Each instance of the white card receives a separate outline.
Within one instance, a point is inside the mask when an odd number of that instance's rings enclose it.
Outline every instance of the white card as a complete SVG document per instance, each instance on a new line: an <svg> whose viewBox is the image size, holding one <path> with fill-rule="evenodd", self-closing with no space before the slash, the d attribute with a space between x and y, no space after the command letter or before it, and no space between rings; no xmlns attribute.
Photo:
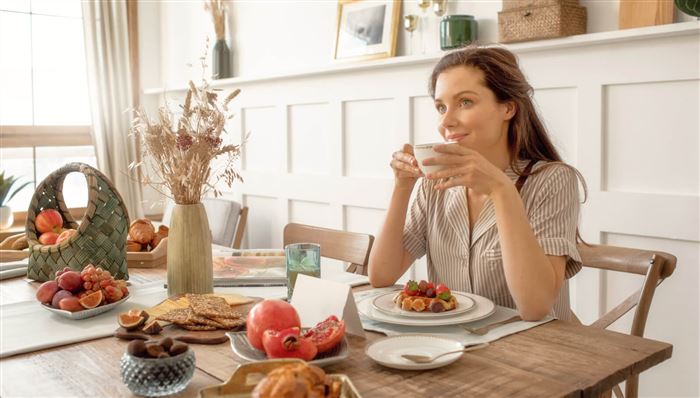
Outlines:
<svg viewBox="0 0 700 398"><path fill-rule="evenodd" d="M312 327L324 320L331 315L335 315L340 319L344 320L347 333L365 338L365 335L351 289L349 285L321 279L302 274L298 274L290 304L297 310L300 317L302 327Z"/></svg>

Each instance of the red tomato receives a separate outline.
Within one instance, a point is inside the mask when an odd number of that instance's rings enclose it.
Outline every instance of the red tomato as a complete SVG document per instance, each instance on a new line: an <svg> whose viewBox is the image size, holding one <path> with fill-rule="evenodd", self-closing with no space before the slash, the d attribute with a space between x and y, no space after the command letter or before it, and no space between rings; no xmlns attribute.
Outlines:
<svg viewBox="0 0 700 398"><path fill-rule="evenodd" d="M328 351L332 349L340 343L345 333L345 325L344 321L338 319L336 316L332 315L312 328L307 331L304 335L305 338L309 338L315 345L320 353Z"/></svg>
<svg viewBox="0 0 700 398"><path fill-rule="evenodd" d="M38 232L43 233L52 231L50 232L60 233L62 228L63 222L62 216L57 210L53 209L47 209L40 212L36 217L35 222L35 226Z"/></svg>
<svg viewBox="0 0 700 398"><path fill-rule="evenodd" d="M264 350L262 338L264 332L267 330L279 331L293 327L300 327L301 324L300 319L295 309L287 302L280 300L263 300L252 308L248 314L246 321L247 335L249 341L252 346L260 350Z"/></svg>
<svg viewBox="0 0 700 398"><path fill-rule="evenodd" d="M278 358L299 358L308 361L312 360L318 352L316 346L312 343L310 339L300 336L300 331L299 327L293 327L280 331L270 330L266 330L263 335L262 340L265 352L269 359Z"/></svg>

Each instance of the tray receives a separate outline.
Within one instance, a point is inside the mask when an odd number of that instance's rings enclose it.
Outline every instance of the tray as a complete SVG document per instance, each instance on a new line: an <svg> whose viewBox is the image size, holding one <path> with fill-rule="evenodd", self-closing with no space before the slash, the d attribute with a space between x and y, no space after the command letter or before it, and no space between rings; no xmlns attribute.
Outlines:
<svg viewBox="0 0 700 398"><path fill-rule="evenodd" d="M128 268L152 268L167 264L167 243L168 237L162 239L160 243L152 251L131 252L127 252L127 262Z"/></svg>
<svg viewBox="0 0 700 398"><path fill-rule="evenodd" d="M44 308L49 311L53 312L61 316L74 320L80 320L96 316L109 311L115 307L123 303L128 300L132 296L130 294L118 301L109 304L103 305L90 309L85 309L80 311L72 312L55 308L45 304L39 304Z"/></svg>
<svg viewBox="0 0 700 398"><path fill-rule="evenodd" d="M240 330L245 328L245 326L241 326L235 329L227 330L220 329L212 331L190 331L165 321L158 321L163 329L160 334L154 335L149 335L138 330L134 331L128 331L121 327L117 327L114 333L114 337L125 340L141 339L146 340L157 338L171 337L175 340L181 341L190 344L215 345L222 344L230 340L226 334L232 330ZM245 317L255 304L263 300L258 297L250 297L253 301L248 303L236 305L234 309L239 312ZM152 317L148 320L155 319L156 315L151 312L155 307L163 303L160 303L153 307L143 309ZM182 295L177 295L170 298L175 300Z"/></svg>
<svg viewBox="0 0 700 398"><path fill-rule="evenodd" d="M251 346L247 337L247 332L231 332L225 333L231 341L231 348L237 356L243 360L251 362L260 361L264 361L268 359L265 353ZM347 358L349 354L349 345L347 341L347 337L343 335L343 338L337 346L330 350L319 354L312 360L307 363L321 367L333 364L341 361Z"/></svg>
<svg viewBox="0 0 700 398"><path fill-rule="evenodd" d="M199 391L199 398L249 398L256 385L270 372L278 367L291 363L304 362L298 359L281 359L279 360L272 360L250 363L239 366L230 377L228 381L223 384L206 387ZM331 378L342 382L341 398L362 398L351 381L345 374L328 374Z"/></svg>

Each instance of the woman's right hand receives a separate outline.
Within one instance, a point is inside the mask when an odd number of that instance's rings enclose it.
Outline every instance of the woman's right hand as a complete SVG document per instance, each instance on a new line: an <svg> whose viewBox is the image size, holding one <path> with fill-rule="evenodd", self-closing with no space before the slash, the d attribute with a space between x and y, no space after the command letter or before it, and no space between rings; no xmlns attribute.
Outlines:
<svg viewBox="0 0 700 398"><path fill-rule="evenodd" d="M414 155L413 147L409 144L404 144L402 149L393 153L390 164L394 172L396 187L403 188L412 189L418 178L424 176L418 167L418 163Z"/></svg>

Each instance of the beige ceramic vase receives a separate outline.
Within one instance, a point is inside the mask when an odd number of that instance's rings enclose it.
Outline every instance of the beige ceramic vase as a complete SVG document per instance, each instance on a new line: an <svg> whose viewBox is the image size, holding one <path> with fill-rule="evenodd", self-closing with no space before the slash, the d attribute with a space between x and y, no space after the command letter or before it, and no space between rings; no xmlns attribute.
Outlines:
<svg viewBox="0 0 700 398"><path fill-rule="evenodd" d="M213 272L211 235L204 206L200 203L191 205L185 205L175 204L172 213L168 238L167 257L167 279L169 296L185 293L213 293Z"/></svg>

